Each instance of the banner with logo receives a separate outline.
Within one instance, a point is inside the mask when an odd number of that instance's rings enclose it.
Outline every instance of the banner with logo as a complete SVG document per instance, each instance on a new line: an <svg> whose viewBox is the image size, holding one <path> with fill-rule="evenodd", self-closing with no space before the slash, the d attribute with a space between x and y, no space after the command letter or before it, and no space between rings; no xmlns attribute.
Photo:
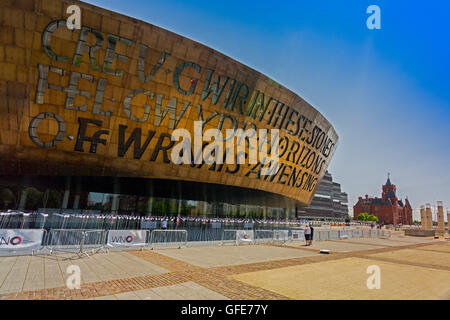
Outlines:
<svg viewBox="0 0 450 320"><path fill-rule="evenodd" d="M246 244L253 243L254 239L254 231L252 230L236 230L236 244L239 245L242 243L248 243Z"/></svg>
<svg viewBox="0 0 450 320"><path fill-rule="evenodd" d="M0 251L5 251L28 250L38 250L41 246L44 230L40 229L0 229Z"/></svg>
<svg viewBox="0 0 450 320"><path fill-rule="evenodd" d="M141 246L145 245L147 232L144 230L110 230L108 233L108 239L107 244L111 247L124 247L137 246Z"/></svg>
<svg viewBox="0 0 450 320"><path fill-rule="evenodd" d="M292 240L295 241L302 241L306 240L304 238L304 230L292 230Z"/></svg>

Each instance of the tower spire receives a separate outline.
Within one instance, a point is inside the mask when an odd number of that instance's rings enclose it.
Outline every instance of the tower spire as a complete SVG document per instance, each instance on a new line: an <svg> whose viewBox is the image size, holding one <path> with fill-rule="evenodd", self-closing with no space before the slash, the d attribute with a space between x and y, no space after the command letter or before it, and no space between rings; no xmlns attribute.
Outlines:
<svg viewBox="0 0 450 320"><path fill-rule="evenodd" d="M387 174L387 179L386 186L391 186L390 175L389 171Z"/></svg>

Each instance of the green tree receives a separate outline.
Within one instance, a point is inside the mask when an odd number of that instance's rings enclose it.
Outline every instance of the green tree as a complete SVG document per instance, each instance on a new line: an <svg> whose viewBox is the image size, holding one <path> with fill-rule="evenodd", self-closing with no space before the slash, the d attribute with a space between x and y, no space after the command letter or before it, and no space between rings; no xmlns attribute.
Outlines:
<svg viewBox="0 0 450 320"><path fill-rule="evenodd" d="M44 193L43 198L43 207L48 208L59 208L61 204L61 194L56 190L51 189L47 189Z"/></svg>
<svg viewBox="0 0 450 320"><path fill-rule="evenodd" d="M357 220L362 221L367 221L378 222L379 220L380 219L376 216L372 214L365 213L361 213L357 216Z"/></svg>
<svg viewBox="0 0 450 320"><path fill-rule="evenodd" d="M15 197L13 193L10 189L6 188L2 188L0 191L0 204L2 205L1 207L6 209L8 208L15 203Z"/></svg>
<svg viewBox="0 0 450 320"><path fill-rule="evenodd" d="M357 216L357 220L362 221L368 221L368 218L369 214L367 213L361 213Z"/></svg>
<svg viewBox="0 0 450 320"><path fill-rule="evenodd" d="M33 187L27 187L26 189L25 187L26 197L26 204L25 208L29 210L35 210L39 208L42 204L42 199L43 193Z"/></svg>

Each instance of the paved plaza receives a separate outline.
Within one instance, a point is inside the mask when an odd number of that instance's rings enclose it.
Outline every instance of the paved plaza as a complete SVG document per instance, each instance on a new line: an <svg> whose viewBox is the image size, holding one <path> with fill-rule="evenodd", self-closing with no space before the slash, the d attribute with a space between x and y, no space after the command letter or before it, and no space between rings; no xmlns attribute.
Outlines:
<svg viewBox="0 0 450 320"><path fill-rule="evenodd" d="M120 251L93 254L88 257L69 259L70 254L0 257L0 299L27 299L160 300L258 299L450 299L450 241L442 239L404 237L397 234L387 239L359 238L313 242L312 246L305 247L303 242L290 242L282 244L208 246L171 249ZM368 289L366 283L369 276L366 269L372 265L379 266L381 273L381 289ZM65 284L70 275L66 270L71 265L79 266L81 273L81 289L69 289ZM331 254L320 254L321 249L331 250Z"/></svg>

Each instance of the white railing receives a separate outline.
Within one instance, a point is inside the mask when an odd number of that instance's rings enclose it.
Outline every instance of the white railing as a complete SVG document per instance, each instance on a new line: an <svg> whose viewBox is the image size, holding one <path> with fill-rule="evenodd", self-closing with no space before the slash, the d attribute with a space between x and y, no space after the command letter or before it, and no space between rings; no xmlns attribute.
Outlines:
<svg viewBox="0 0 450 320"><path fill-rule="evenodd" d="M148 245L151 249L158 248L167 248L174 247L181 248L182 246L186 247L188 242L188 235L187 230L180 230L156 229L151 232L150 236L150 240Z"/></svg>
<svg viewBox="0 0 450 320"><path fill-rule="evenodd" d="M98 252L102 250L106 251L106 240L107 230L93 230L71 229L51 229L46 240L46 247L49 251L50 254L54 253L73 253L79 256L89 256L87 252L89 251L94 252Z"/></svg>

